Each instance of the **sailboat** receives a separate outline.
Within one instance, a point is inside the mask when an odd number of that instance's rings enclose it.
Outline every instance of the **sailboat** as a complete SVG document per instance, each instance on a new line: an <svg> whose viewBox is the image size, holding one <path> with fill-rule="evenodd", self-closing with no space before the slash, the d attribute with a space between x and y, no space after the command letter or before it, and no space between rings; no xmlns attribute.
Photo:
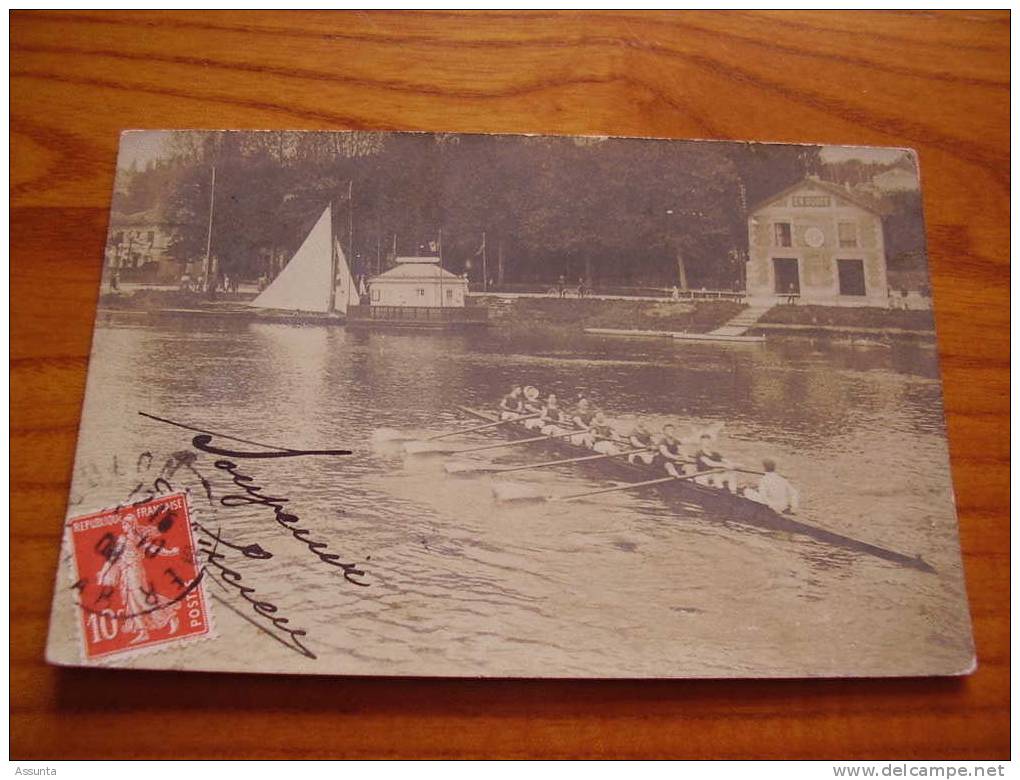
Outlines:
<svg viewBox="0 0 1020 780"><path fill-rule="evenodd" d="M360 304L359 292L340 244L334 237L331 206L327 206L297 251L269 286L251 302L251 306L268 309L327 314L339 313L346 314L348 307Z"/></svg>

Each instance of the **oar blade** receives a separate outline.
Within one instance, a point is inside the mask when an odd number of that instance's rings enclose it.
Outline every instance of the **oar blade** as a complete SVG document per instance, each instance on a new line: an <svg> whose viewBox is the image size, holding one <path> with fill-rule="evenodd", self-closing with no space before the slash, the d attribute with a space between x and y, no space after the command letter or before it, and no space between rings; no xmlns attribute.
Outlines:
<svg viewBox="0 0 1020 780"><path fill-rule="evenodd" d="M462 476L469 476L475 474L481 474L496 470L492 467L488 466L481 466L477 463L468 461L450 461L443 465L445 470L449 475Z"/></svg>
<svg viewBox="0 0 1020 780"><path fill-rule="evenodd" d="M527 501L536 502L543 502L549 499L547 496L538 492L533 486L516 482L500 482L493 485L493 495L497 501L508 503L513 502L523 502Z"/></svg>

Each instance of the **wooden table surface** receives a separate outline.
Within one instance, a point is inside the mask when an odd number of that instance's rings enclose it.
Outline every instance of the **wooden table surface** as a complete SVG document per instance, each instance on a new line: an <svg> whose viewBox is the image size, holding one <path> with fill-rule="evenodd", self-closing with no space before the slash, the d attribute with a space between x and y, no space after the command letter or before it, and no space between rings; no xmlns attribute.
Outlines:
<svg viewBox="0 0 1020 780"><path fill-rule="evenodd" d="M244 756L285 757L475 756L761 758L1004 758L1009 756L1009 13L720 13L75 13L14 13L11 17L11 418L11 748L12 758ZM406 129L606 134L909 146L919 150L952 461L980 669L969 679L733 682L482 681L288 678L62 670L44 664L43 648L92 330L119 131L126 128Z"/></svg>

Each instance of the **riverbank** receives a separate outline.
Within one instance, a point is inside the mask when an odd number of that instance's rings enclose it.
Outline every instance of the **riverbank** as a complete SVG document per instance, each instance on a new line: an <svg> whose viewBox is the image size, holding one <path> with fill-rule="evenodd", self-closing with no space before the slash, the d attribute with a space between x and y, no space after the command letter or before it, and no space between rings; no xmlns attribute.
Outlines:
<svg viewBox="0 0 1020 780"><path fill-rule="evenodd" d="M505 331L524 332L556 329L565 332L583 332L590 329L608 329L701 334L721 327L748 307L735 302L717 300L677 301L649 298L613 298L587 299L548 297L523 297L492 294L473 297L473 304L488 308L490 324ZM933 316L930 310L896 310L863 307L853 308L800 305L779 305L769 310L749 329L752 334L768 333L769 338L838 335L899 338L934 338ZM164 289L138 289L133 291L107 292L100 295L99 308L106 311L183 313L196 316L216 316L259 319L298 323L309 321L320 323L328 319L325 315L303 315L299 313L258 311L246 306L256 295L250 292L220 293L212 302L201 293Z"/></svg>
<svg viewBox="0 0 1020 780"><path fill-rule="evenodd" d="M646 300L588 300L549 298L504 298L490 296L482 299L483 304L490 309L490 322L496 327L526 331L554 327L581 332L588 328L626 328L648 330L706 332L720 326L745 308L740 304L726 301L685 302Z"/></svg>
<svg viewBox="0 0 1020 780"><path fill-rule="evenodd" d="M154 311L176 309L184 309L214 311L236 307L254 299L256 294L247 292L229 293L219 292L215 300L211 300L203 293L170 289L143 288L131 291L105 292L100 295L98 304L100 309L142 311Z"/></svg>
<svg viewBox="0 0 1020 780"><path fill-rule="evenodd" d="M860 330L864 332L934 332L934 320L931 310L908 310L871 307L828 307L809 305L778 305L771 308L758 322L758 326L783 326L793 330L819 329L824 330Z"/></svg>
<svg viewBox="0 0 1020 780"><path fill-rule="evenodd" d="M571 299L486 296L477 298L477 305L489 309L490 324L503 329L526 331L553 328L579 332L592 327L707 332L734 316L744 307L737 303L722 301L679 302L656 299ZM261 314L244 305L255 297L248 293L221 293L211 302L203 294L176 290L143 289L130 292L105 293L100 297L99 306L101 310L146 312L185 312L197 315L215 315L256 318Z"/></svg>

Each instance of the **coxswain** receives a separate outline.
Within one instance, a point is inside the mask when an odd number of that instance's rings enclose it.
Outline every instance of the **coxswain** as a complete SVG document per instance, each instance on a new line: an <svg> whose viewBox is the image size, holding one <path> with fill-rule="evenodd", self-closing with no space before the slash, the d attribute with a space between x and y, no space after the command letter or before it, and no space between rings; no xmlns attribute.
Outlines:
<svg viewBox="0 0 1020 780"><path fill-rule="evenodd" d="M502 398L499 404L500 414L500 418L503 420L515 419L520 416L523 410L524 400L522 386L518 384L514 384L511 388L510 392Z"/></svg>
<svg viewBox="0 0 1020 780"><path fill-rule="evenodd" d="M750 499L767 505L775 511L790 514L795 513L799 507L799 493L788 480L776 472L776 462L771 459L764 459L763 464L764 472L756 488L749 488L744 491L744 496Z"/></svg>
<svg viewBox="0 0 1020 780"><path fill-rule="evenodd" d="M590 432L592 439L591 447L594 451L607 455L620 453L621 449L618 445L619 438L614 431L603 411L597 411L591 423Z"/></svg>
<svg viewBox="0 0 1020 780"><path fill-rule="evenodd" d="M628 442L633 449L642 450L628 455L628 461L633 464L640 463L651 465L655 458L654 446L655 442L654 436L648 428L644 418L639 418L629 435Z"/></svg>
<svg viewBox="0 0 1020 780"><path fill-rule="evenodd" d="M695 457L696 472L701 472L716 469L720 470L712 474L708 474L695 479L699 484L714 486L727 486L731 492L736 492L736 476L730 469L735 465L726 460L719 452L712 449L712 436L706 432L700 435L700 445Z"/></svg>
<svg viewBox="0 0 1020 780"><path fill-rule="evenodd" d="M676 435L675 425L667 423L662 430L662 435L657 448L654 459L670 476L678 477L683 475L683 464L689 461L683 450L683 443Z"/></svg>
<svg viewBox="0 0 1020 780"><path fill-rule="evenodd" d="M594 443L594 438L590 431L591 425L594 419L595 414L591 407L590 402L583 397L578 403L574 414L571 419L572 425L580 431L577 435L569 437L569 441L576 446L584 446L591 448Z"/></svg>
<svg viewBox="0 0 1020 780"><path fill-rule="evenodd" d="M541 433L545 435L554 435L565 431L564 425L569 423L569 419L564 410L559 406L556 394L549 394L542 409L540 420L541 422Z"/></svg>
<svg viewBox="0 0 1020 780"><path fill-rule="evenodd" d="M524 389L523 414L529 418L524 421L524 425L526 429L539 429L543 424L539 416L543 410L543 405L540 399L540 392L536 387L528 385Z"/></svg>

